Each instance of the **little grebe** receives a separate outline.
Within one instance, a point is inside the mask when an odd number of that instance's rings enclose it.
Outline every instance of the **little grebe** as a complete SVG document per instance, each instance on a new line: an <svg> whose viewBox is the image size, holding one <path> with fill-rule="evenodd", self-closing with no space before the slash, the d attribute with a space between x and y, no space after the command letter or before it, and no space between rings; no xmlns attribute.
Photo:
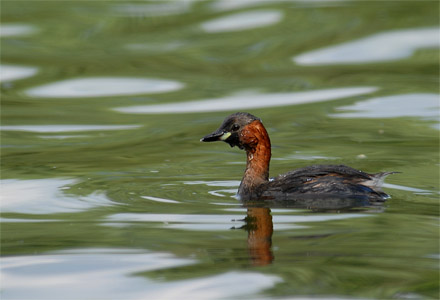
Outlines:
<svg viewBox="0 0 440 300"><path fill-rule="evenodd" d="M269 180L269 166L271 155L271 143L267 132L260 119L248 113L239 112L228 116L216 131L202 138L201 142L225 141L232 147L237 146L247 152L247 162L245 172L238 190L238 195L241 200L283 200L330 196L353 197L359 197L366 200L375 201L383 201L390 197L380 189L385 177L396 172L385 172L373 174L369 174L344 165L314 165L294 170Z"/></svg>

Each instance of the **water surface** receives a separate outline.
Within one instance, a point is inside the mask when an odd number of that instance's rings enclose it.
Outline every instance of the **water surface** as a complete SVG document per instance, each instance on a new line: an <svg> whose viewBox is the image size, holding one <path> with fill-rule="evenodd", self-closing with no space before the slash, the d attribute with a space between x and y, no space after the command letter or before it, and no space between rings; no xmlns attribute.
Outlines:
<svg viewBox="0 0 440 300"><path fill-rule="evenodd" d="M61 1L3 1L1 12L1 206L1 299L431 299L439 299L439 107L438 2L426 1L216 1ZM392 197L382 205L370 205L358 199L310 199L306 202L284 203L241 203L234 197L246 164L244 153L223 143L199 143L200 138L216 129L228 114L243 109L260 117L270 133L272 148L271 177L310 164L346 164L367 172L393 171L402 172L388 177L384 189Z"/></svg>

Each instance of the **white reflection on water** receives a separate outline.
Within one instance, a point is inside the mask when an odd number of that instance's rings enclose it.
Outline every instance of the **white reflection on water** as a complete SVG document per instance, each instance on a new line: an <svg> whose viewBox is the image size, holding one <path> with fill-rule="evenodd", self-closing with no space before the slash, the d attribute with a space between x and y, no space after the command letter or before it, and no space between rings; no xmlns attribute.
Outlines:
<svg viewBox="0 0 440 300"><path fill-rule="evenodd" d="M85 138L90 137L87 135L43 135L38 137L45 139L58 139L63 140L63 139L80 138ZM1 131L1 126L0 129Z"/></svg>
<svg viewBox="0 0 440 300"><path fill-rule="evenodd" d="M23 24L1 24L0 27L0 37L5 37L22 36L29 35L34 33L38 30L33 25Z"/></svg>
<svg viewBox="0 0 440 300"><path fill-rule="evenodd" d="M77 182L72 179L34 179L28 180L8 179L0 180L1 192L0 208L2 212L7 212L33 214L47 214L65 212L78 212L87 210L95 207L116 205L116 203L107 198L105 194L97 191L85 196L68 195L62 192L69 186Z"/></svg>
<svg viewBox="0 0 440 300"><path fill-rule="evenodd" d="M125 227L130 226L136 223L160 223L160 227L184 230L211 231L220 231L229 230L234 227L240 227L244 221L245 215L235 214L214 214L210 215L206 214L160 214L126 213L121 213L108 216L102 225L114 227ZM312 215L273 215L273 223L274 229L278 230L298 228L304 228L305 226L295 224L298 223L319 222L357 218L372 216L365 214L325 214L319 215L316 214Z"/></svg>
<svg viewBox="0 0 440 300"><path fill-rule="evenodd" d="M6 218L0 217L0 223L35 223L54 222L59 222L60 220L41 219L33 219L25 218L27 219L10 218Z"/></svg>
<svg viewBox="0 0 440 300"><path fill-rule="evenodd" d="M2 258L2 299L113 299L141 299L148 296L149 289L154 288L154 282L143 278L131 276L137 272L151 271L194 264L195 260L177 258L170 254L164 253L152 253L127 249L81 249L73 251L61 251L44 255L26 256L15 256Z"/></svg>
<svg viewBox="0 0 440 300"><path fill-rule="evenodd" d="M202 278L190 279L162 284L162 288L154 290L148 294L148 299L163 300L185 299L202 300L227 299L255 299L255 294L266 289L272 288L278 283L284 282L281 278L277 276L253 272L245 272L232 271L222 274Z"/></svg>
<svg viewBox="0 0 440 300"><path fill-rule="evenodd" d="M305 4L314 4L312 5L321 4L325 4L331 2L342 2L348 0L241 0L237 1L229 0L217 0L210 5L214 10L221 11L233 10L242 8L255 6L259 5L272 4L278 2L299 2Z"/></svg>
<svg viewBox="0 0 440 300"><path fill-rule="evenodd" d="M65 98L114 96L143 94L154 93L164 93L178 90L184 87L184 84L176 81L159 79L141 78L117 77L91 77L85 78L70 79L47 84L28 89L24 92L29 96L34 97Z"/></svg>
<svg viewBox="0 0 440 300"><path fill-rule="evenodd" d="M34 67L16 66L10 65L6 65L2 64L1 66L0 64L0 80L1 82L10 81L27 78L32 76L36 74L38 70L38 69Z"/></svg>
<svg viewBox="0 0 440 300"><path fill-rule="evenodd" d="M142 125L11 125L9 126L0 126L0 131L24 131L28 132L49 133L71 132L94 131L103 131L122 130L126 130L140 128Z"/></svg>
<svg viewBox="0 0 440 300"><path fill-rule="evenodd" d="M427 119L431 119L435 120L439 119L440 99L440 94L426 94L409 94L386 96L374 98L358 102L352 105L338 107L337 110L344 113L333 114L329 115L338 118L384 118L407 117L421 117Z"/></svg>
<svg viewBox="0 0 440 300"><path fill-rule="evenodd" d="M438 191L432 191L416 188L399 185L384 183L383 186L385 188L395 189L400 190L414 192L415 194L426 195L430 195L434 193L436 193L440 194L440 192Z"/></svg>
<svg viewBox="0 0 440 300"><path fill-rule="evenodd" d="M166 203L181 203L181 202L169 199L160 198L156 197L148 196L141 196L141 198L142 198L153 201L157 202Z"/></svg>
<svg viewBox="0 0 440 300"><path fill-rule="evenodd" d="M221 98L163 104L135 106L113 108L117 111L123 113L144 114L179 113L209 112L248 109L252 109L268 107L276 107L333 100L376 92L377 87L352 87L350 88L341 88L317 90L301 92L281 93L273 93L259 94L255 93L249 94L236 94Z"/></svg>
<svg viewBox="0 0 440 300"><path fill-rule="evenodd" d="M440 28L421 28L419 29L396 30L375 34L361 39L304 53L294 57L293 61L300 65L315 65L338 64L352 64L378 62L402 59L411 56L417 50L423 48L438 48L440 45Z"/></svg>
<svg viewBox="0 0 440 300"><path fill-rule="evenodd" d="M255 11L249 11L221 17L210 21L205 22L200 25L205 32L212 33L225 32L246 30L251 29L272 25L281 21L283 15L281 11L273 10L259 10Z"/></svg>
<svg viewBox="0 0 440 300"><path fill-rule="evenodd" d="M129 300L152 299L156 300L191 299L205 300L216 299L237 299L244 296L249 296L274 286L283 281L279 276L261 274L256 272L229 272L207 277L172 281L155 281L147 277L133 276L137 273L176 268L197 263L194 259L179 258L167 253L156 253L139 250L125 249L80 249L76 250L52 252L44 255L2 257L2 299L124 299Z"/></svg>

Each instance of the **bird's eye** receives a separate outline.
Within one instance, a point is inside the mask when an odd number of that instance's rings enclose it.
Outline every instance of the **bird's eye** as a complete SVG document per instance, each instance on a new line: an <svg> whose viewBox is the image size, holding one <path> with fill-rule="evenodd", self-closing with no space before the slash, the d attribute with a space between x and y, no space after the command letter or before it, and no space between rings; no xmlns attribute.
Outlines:
<svg viewBox="0 0 440 300"><path fill-rule="evenodd" d="M231 129L233 130L231 131L236 131L241 127L237 124L233 124Z"/></svg>

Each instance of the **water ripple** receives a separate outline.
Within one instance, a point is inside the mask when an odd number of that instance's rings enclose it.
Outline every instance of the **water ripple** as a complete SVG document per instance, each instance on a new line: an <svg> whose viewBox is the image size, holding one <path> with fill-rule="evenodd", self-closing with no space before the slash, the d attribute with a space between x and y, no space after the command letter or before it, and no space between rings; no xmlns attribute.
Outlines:
<svg viewBox="0 0 440 300"><path fill-rule="evenodd" d="M283 17L282 12L275 10L260 10L256 11L251 11L239 13L221 17L213 20L202 23L201 27L205 32L212 33L225 32L246 30L251 29L272 25L277 23L281 21Z"/></svg>
<svg viewBox="0 0 440 300"><path fill-rule="evenodd" d="M11 81L27 78L33 76L38 72L38 68L21 66L7 65L2 64L1 66L0 64L0 82Z"/></svg>
<svg viewBox="0 0 440 300"><path fill-rule="evenodd" d="M397 60L409 57L417 50L423 48L438 48L440 45L440 28L421 28L419 29L395 30L375 34L364 38L341 44L307 52L294 57L293 61L300 65L318 65L341 64L352 64L378 62Z"/></svg>
<svg viewBox="0 0 440 300"><path fill-rule="evenodd" d="M87 210L96 207L116 205L116 203L112 201L102 192L96 191L86 196L66 195L63 190L69 189L69 185L76 183L76 180L70 179L34 179L28 180L8 179L0 180L1 190L2 189L0 207L2 212L6 212L32 214L48 214L64 212L78 212Z"/></svg>
<svg viewBox="0 0 440 300"><path fill-rule="evenodd" d="M134 273L174 268L196 263L193 259L178 258L169 253L153 253L141 250L127 249L79 249L53 252L42 255L24 256L14 256L3 258L1 271L2 279L2 296L6 299L95 299L147 299L150 291L154 288L164 291L168 285L156 283L150 280L133 276Z"/></svg>
<svg viewBox="0 0 440 300"><path fill-rule="evenodd" d="M32 34L36 32L37 32L37 28L35 26L27 24L1 24L0 27L0 37L6 37L23 36Z"/></svg>
<svg viewBox="0 0 440 300"><path fill-rule="evenodd" d="M117 77L91 77L85 78L70 79L47 84L26 90L25 94L32 97L57 98L70 98L93 97L114 96L129 95L170 92L178 90L184 87L184 84L176 81L159 79L141 78Z"/></svg>
<svg viewBox="0 0 440 300"><path fill-rule="evenodd" d="M245 215L235 214L165 214L143 213L119 213L108 216L102 224L103 226L118 227L127 227L139 223L159 223L158 225L164 228L197 231L216 231L229 230L232 228L240 227L244 222ZM320 215L273 215L273 227L277 230L305 228L305 225L299 225L296 223L324 222L327 221L366 217L372 215L366 214L324 214Z"/></svg>
<svg viewBox="0 0 440 300"><path fill-rule="evenodd" d="M440 94L419 93L421 94L409 94L386 96L373 98L358 102L352 105L339 107L336 109L342 113L331 114L331 116L339 118L384 118L407 117L421 117L429 119L439 119L440 99Z"/></svg>
<svg viewBox="0 0 440 300"><path fill-rule="evenodd" d="M49 133L72 132L95 131L103 131L122 130L126 130L140 128L142 125L64 125L60 124L58 125L20 125L0 126L0 131L24 131L28 132Z"/></svg>
<svg viewBox="0 0 440 300"><path fill-rule="evenodd" d="M301 104L327 101L356 96L375 92L378 88L374 87L351 87L349 88L339 88L287 93L245 94L236 94L221 98L163 104L135 106L122 107L114 108L114 110L122 113L143 114L182 113L209 112L248 109L252 109L270 107L276 107Z"/></svg>

